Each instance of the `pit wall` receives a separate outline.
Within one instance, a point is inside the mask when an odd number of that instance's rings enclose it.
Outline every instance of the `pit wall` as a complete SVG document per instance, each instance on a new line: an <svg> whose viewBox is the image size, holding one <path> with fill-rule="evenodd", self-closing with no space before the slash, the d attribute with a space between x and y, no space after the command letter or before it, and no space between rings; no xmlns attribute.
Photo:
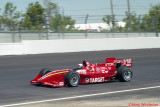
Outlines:
<svg viewBox="0 0 160 107"><path fill-rule="evenodd" d="M27 40L23 41L20 43L0 43L0 55L15 55L32 54L36 54L53 53L72 52L92 51L111 50L120 50L125 49L123 50L130 49L139 49L156 48L160 48L160 37L135 37L133 38L119 38L93 39L67 39L49 40Z"/></svg>

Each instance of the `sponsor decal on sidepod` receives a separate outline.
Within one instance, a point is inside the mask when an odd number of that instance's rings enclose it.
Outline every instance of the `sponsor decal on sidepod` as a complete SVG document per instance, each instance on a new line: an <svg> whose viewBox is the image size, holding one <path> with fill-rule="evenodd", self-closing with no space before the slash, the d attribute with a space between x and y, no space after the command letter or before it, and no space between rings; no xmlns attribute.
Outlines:
<svg viewBox="0 0 160 107"><path fill-rule="evenodd" d="M103 77L99 77L97 78L87 78L85 79L86 83L90 83L103 82L105 81L105 78Z"/></svg>

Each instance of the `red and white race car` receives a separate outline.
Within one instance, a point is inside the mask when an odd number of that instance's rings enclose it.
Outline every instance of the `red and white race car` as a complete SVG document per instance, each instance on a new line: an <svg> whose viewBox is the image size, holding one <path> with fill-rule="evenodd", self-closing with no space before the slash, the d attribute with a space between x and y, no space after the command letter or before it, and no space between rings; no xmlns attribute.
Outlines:
<svg viewBox="0 0 160 107"><path fill-rule="evenodd" d="M83 63L82 64L78 64L78 67L74 69L66 69L53 71L53 70L46 68L42 69L36 78L30 81L30 83L36 84L40 84L47 85L55 87L61 87L65 86L74 87L78 86L79 84L83 84L94 83L105 82L114 79L118 79L119 81L128 82L132 79L132 77L133 73L131 69L132 65L132 59L122 59L110 58L106 58L106 62L105 63L101 63L91 64L87 61L83 61Z"/></svg>

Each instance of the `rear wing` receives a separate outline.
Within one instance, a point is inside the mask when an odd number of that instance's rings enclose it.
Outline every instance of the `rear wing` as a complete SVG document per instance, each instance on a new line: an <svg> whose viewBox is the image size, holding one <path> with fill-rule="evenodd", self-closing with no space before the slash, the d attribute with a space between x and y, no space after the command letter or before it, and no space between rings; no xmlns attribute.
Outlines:
<svg viewBox="0 0 160 107"><path fill-rule="evenodd" d="M122 59L110 58L106 58L106 63L110 63L123 64L123 66L132 67L132 59Z"/></svg>

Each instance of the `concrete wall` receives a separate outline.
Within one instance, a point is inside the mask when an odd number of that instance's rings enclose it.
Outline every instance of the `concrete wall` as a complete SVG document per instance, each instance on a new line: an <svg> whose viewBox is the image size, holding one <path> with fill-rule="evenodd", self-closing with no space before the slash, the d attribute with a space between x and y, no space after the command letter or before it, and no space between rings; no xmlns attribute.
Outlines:
<svg viewBox="0 0 160 107"><path fill-rule="evenodd" d="M24 50L22 49L24 49L21 43L0 43L0 55L20 55L24 54Z"/></svg>
<svg viewBox="0 0 160 107"><path fill-rule="evenodd" d="M70 39L64 40L66 39L54 40L33 40L23 41L19 44L0 44L0 55L4 55L25 54L31 54L50 53L55 53L68 52L72 52L91 51L110 50L130 49L136 49L155 48L160 48L160 37L137 37L133 38L115 38L97 39Z"/></svg>

